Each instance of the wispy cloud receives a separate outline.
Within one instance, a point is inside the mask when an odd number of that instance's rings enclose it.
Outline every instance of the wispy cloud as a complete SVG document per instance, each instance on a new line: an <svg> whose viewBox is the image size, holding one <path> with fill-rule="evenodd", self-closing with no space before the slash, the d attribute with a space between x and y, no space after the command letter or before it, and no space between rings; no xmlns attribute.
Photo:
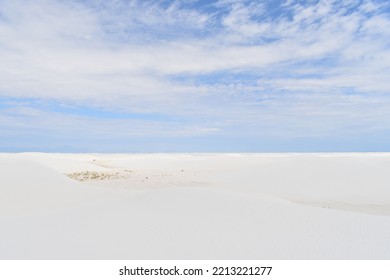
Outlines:
<svg viewBox="0 0 390 280"><path fill-rule="evenodd" d="M243 138L261 139L265 138L292 139L306 137L322 138L355 137L368 134L383 138L390 129L390 81L390 6L387 1L372 0L354 1L239 1L230 0L210 1L59 1L52 0L15 1L0 0L0 104L0 130L11 139L29 128L42 129L54 135L78 132L82 135L110 134L113 138L130 139L132 135L146 136L163 135L170 137L205 135L224 137L237 134L240 129ZM61 110L59 106L67 106L75 110ZM38 104L55 104L55 106L42 106Z"/></svg>

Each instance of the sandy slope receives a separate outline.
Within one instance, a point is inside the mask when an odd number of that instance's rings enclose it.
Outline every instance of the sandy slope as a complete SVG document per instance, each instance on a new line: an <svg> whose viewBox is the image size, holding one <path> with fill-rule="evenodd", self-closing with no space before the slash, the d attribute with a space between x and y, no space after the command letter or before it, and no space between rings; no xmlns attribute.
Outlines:
<svg viewBox="0 0 390 280"><path fill-rule="evenodd" d="M0 154L0 259L234 259L390 259L390 154L165 154L105 155L83 154L27 154Z"/></svg>

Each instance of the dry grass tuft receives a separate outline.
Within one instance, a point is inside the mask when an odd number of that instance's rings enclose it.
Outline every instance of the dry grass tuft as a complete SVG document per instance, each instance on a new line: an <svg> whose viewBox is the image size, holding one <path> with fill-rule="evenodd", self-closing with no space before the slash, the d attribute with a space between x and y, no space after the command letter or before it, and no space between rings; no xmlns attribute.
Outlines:
<svg viewBox="0 0 390 280"><path fill-rule="evenodd" d="M130 170L125 170L121 172L117 171L118 172L108 172L88 171L79 172L64 174L67 176L71 178L81 182L88 181L107 180L120 179L127 179L132 171Z"/></svg>

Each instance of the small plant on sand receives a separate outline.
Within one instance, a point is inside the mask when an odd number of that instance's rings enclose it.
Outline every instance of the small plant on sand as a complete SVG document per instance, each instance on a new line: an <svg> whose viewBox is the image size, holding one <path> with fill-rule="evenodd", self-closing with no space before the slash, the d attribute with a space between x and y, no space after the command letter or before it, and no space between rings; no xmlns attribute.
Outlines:
<svg viewBox="0 0 390 280"><path fill-rule="evenodd" d="M81 182L86 181L106 180L119 179L123 179L128 178L129 174L132 171L128 170L125 170L125 172L108 172L88 171L77 172L65 174L67 176L73 179Z"/></svg>

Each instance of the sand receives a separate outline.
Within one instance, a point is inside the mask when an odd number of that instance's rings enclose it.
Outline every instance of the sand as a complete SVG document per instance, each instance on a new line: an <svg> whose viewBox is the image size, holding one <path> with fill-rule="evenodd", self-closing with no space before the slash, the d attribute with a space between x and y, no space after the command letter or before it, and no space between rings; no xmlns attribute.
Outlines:
<svg viewBox="0 0 390 280"><path fill-rule="evenodd" d="M308 154L62 154L22 153L18 154L0 154L0 259L390 259L390 153Z"/></svg>

